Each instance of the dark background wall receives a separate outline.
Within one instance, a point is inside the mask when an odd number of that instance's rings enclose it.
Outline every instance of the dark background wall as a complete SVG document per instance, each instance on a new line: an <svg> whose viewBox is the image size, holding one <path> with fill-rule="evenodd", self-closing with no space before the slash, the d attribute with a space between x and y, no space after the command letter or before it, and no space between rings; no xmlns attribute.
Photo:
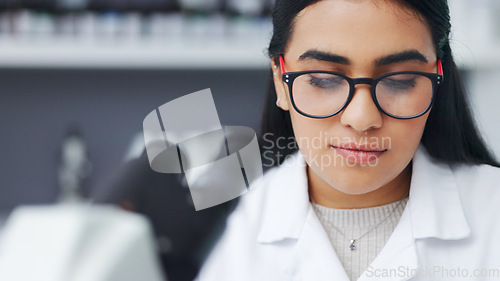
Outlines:
<svg viewBox="0 0 500 281"><path fill-rule="evenodd" d="M265 70L153 70L39 69L0 69L0 211L7 211L19 204L33 204L53 202L56 198L58 187L57 178L58 152L64 135L69 126L76 124L81 129L86 140L93 168L88 187L89 190L103 180L121 164L128 145L133 137L142 130L142 121L147 114L159 106L175 98L210 87L223 125L236 125L249 126L258 130L269 72Z"/></svg>

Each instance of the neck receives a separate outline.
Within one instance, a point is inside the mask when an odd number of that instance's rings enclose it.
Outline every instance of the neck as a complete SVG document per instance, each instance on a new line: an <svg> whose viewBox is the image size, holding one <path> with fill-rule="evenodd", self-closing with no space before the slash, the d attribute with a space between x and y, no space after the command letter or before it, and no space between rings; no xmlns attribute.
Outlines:
<svg viewBox="0 0 500 281"><path fill-rule="evenodd" d="M332 187L325 182L320 183L311 181L311 177L308 176L309 180L309 193L312 200L317 204L330 208L341 209L368 208L387 204L398 201L408 196L410 187L411 175L411 163L394 179L387 184L373 191L362 194L350 194L344 193ZM309 175L314 172L310 171L308 166L306 171Z"/></svg>

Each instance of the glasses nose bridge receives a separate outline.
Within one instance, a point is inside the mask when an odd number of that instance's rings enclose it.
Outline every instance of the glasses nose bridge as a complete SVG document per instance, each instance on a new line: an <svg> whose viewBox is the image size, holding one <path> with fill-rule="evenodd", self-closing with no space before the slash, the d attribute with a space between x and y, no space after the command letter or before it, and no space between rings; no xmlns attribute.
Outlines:
<svg viewBox="0 0 500 281"><path fill-rule="evenodd" d="M374 79L370 78L354 78L356 79L351 79L353 87L359 84L368 85L372 86Z"/></svg>
<svg viewBox="0 0 500 281"><path fill-rule="evenodd" d="M353 95L356 90L356 85L368 85L370 86L369 91L373 93L374 88L373 90L372 88L374 85L374 80L376 79L370 78L352 78L350 79L351 87L351 95ZM372 93L372 98L374 98L373 94Z"/></svg>
<svg viewBox="0 0 500 281"><path fill-rule="evenodd" d="M371 78L351 78L350 81L351 87L351 91L352 91L349 99L346 105L347 106L351 103L354 93L355 90L356 92L356 85L368 85L370 86L370 90L369 90L372 94L371 96L373 100L373 101L377 107L378 102L375 100L376 98L373 94L373 89L371 89L374 85L374 83L375 79Z"/></svg>

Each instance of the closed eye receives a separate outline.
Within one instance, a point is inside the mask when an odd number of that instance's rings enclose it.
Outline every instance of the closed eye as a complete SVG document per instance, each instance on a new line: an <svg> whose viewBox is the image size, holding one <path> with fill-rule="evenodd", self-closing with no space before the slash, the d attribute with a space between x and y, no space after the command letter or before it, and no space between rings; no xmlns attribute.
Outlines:
<svg viewBox="0 0 500 281"><path fill-rule="evenodd" d="M334 89L343 86L345 83L345 79L341 77L327 74L322 75L320 74L310 74L309 77L308 81L310 85L321 88L326 89Z"/></svg>
<svg viewBox="0 0 500 281"><path fill-rule="evenodd" d="M408 90L415 87L416 85L416 80L415 78L409 79L400 79L389 77L380 81L380 86L382 86L389 89L398 90Z"/></svg>

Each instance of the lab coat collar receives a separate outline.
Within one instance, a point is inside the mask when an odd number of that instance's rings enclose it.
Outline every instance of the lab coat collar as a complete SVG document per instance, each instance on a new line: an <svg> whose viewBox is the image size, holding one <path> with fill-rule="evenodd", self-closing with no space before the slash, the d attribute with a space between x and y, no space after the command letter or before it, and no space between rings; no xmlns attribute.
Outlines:
<svg viewBox="0 0 500 281"><path fill-rule="evenodd" d="M454 176L449 165L435 162L421 145L413 158L411 184L409 200L398 224L382 250L370 266L370 270L385 269L404 269L411 274L404 275L393 280L405 280L410 278L416 273L419 266L415 243L415 239L431 237L454 240L464 238L470 235L470 229L465 217ZM288 239L297 239L293 253L287 263L287 273L297 280L349 280L344 270L338 270L343 267L309 201L304 157L299 153L284 162L285 167L278 169L270 180L268 194L265 198L264 211L266 215L263 219L257 242L265 244L270 244ZM368 268L358 280L374 280Z"/></svg>
<svg viewBox="0 0 500 281"><path fill-rule="evenodd" d="M471 230L466 220L459 195L455 178L449 165L444 163L439 163L429 156L424 147L420 146L413 158L411 186L407 209L409 209L408 219L411 219L413 238L420 238L433 237L452 240L464 238L470 235ZM269 192L264 205L266 215L263 220L257 240L262 243L270 243L289 238L299 239L311 207L309 200L305 161L300 152L288 157L269 182Z"/></svg>

